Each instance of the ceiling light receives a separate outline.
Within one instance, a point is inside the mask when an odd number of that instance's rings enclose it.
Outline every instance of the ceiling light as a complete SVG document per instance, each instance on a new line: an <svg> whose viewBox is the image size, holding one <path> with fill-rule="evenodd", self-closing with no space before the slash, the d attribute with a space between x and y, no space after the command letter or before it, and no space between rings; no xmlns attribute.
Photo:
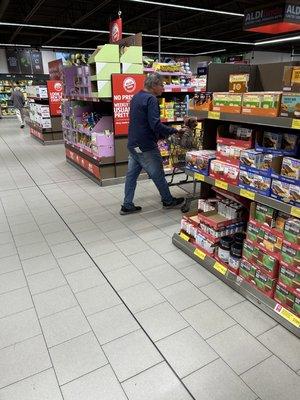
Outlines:
<svg viewBox="0 0 300 400"><path fill-rule="evenodd" d="M215 53L224 52L227 50L225 49L219 49L221 50L216 50L204 52L202 52L195 54L196 56L203 55L211 54Z"/></svg>
<svg viewBox="0 0 300 400"><path fill-rule="evenodd" d="M139 3L149 4L159 6L169 7L173 8L177 8L187 10L197 11L202 12L218 14L234 16L239 17L244 17L244 14L231 12L225 11L214 10L202 8L186 6L182 5L178 5L166 3L162 3L154 1L131 0L130 0L127 1L129 1Z"/></svg>
<svg viewBox="0 0 300 400"><path fill-rule="evenodd" d="M255 46L264 45L272 44L277 43L300 40L300 36L294 36L290 37L280 38L277 39L265 40L257 42L254 43Z"/></svg>
<svg viewBox="0 0 300 400"><path fill-rule="evenodd" d="M31 28L48 29L60 30L71 31L83 32L94 33L109 33L109 31L89 29L78 28L74 28L59 26L61 27L55 26L36 25L30 24L24 24L4 22L0 22L0 26L18 26ZM249 45L253 46L255 44L251 42L243 42L223 40L209 39L198 38L178 36L174 36L160 35L161 39L169 39L189 41L207 42L212 43L234 44L241 45ZM153 34L143 34L144 37L158 38L160 36ZM134 33L128 32L123 32L124 35L134 35Z"/></svg>
<svg viewBox="0 0 300 400"><path fill-rule="evenodd" d="M40 47L46 49L51 49L56 50L56 49L73 50L84 50L93 51L96 49L94 48L88 48L74 47L58 46L57 46L44 45Z"/></svg>
<svg viewBox="0 0 300 400"><path fill-rule="evenodd" d="M0 43L0 47L5 47L3 46L8 47L31 47L31 45L23 44L16 44L4 43Z"/></svg>

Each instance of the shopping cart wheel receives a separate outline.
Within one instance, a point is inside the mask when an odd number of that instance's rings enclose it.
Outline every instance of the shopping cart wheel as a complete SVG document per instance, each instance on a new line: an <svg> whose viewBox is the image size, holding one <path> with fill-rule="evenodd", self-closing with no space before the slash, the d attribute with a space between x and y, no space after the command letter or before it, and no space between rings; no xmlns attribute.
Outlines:
<svg viewBox="0 0 300 400"><path fill-rule="evenodd" d="M181 208L181 210L184 214L185 213L189 212L191 203L191 199L187 198L186 199L184 203Z"/></svg>

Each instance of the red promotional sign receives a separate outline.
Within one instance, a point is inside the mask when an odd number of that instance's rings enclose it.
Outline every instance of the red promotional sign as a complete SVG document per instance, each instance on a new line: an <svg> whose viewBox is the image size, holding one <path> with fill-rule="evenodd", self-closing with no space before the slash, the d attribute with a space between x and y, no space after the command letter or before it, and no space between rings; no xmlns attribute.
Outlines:
<svg viewBox="0 0 300 400"><path fill-rule="evenodd" d="M58 80L51 80L47 82L48 95L49 101L50 115L53 116L60 116L61 114L62 91L63 87L62 86L62 82Z"/></svg>
<svg viewBox="0 0 300 400"><path fill-rule="evenodd" d="M120 40L122 39L122 18L117 18L117 19L110 22L109 28L110 32L109 37L109 42L112 43L116 43Z"/></svg>
<svg viewBox="0 0 300 400"><path fill-rule="evenodd" d="M72 151L68 149L66 149L66 157L68 158L77 164L82 168L99 179L100 179L100 168L95 165L91 163L91 162Z"/></svg>
<svg viewBox="0 0 300 400"><path fill-rule="evenodd" d="M127 135L128 133L130 102L133 96L141 90L143 89L144 84L145 76L141 74L112 74L112 81L113 103L114 127L114 135Z"/></svg>
<svg viewBox="0 0 300 400"><path fill-rule="evenodd" d="M62 58L57 60L55 60L48 62L49 74L51 80L62 80L63 64Z"/></svg>

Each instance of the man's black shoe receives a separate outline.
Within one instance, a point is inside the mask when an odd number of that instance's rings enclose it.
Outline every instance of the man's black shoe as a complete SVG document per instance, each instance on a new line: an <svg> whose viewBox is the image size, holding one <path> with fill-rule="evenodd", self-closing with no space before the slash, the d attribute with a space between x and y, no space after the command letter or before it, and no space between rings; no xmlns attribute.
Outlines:
<svg viewBox="0 0 300 400"><path fill-rule="evenodd" d="M20 128L24 128L24 124L23 123L20 127Z"/></svg>
<svg viewBox="0 0 300 400"><path fill-rule="evenodd" d="M182 204L185 200L185 199L181 197L182 198L173 198L173 201L171 203L167 203L163 202L163 208L170 209L174 208Z"/></svg>
<svg viewBox="0 0 300 400"><path fill-rule="evenodd" d="M120 215L125 215L134 213L138 212L142 210L142 207L138 206L134 206L131 208L127 208L123 206L121 206Z"/></svg>

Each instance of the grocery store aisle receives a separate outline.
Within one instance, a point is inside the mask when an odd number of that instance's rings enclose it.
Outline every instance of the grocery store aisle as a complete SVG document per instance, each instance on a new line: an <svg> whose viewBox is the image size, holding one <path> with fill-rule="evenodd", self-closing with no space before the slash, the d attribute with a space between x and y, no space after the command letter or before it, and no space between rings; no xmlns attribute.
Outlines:
<svg viewBox="0 0 300 400"><path fill-rule="evenodd" d="M152 182L144 181L139 183L137 202L144 207L142 214L122 217L118 214L124 185L101 188L65 162L63 145L43 146L30 137L27 130L21 131L14 120L0 120L0 400L189 400L266 400L295 398L300 389L300 341L270 318L172 245L170 236L179 229L180 214L178 210L162 211ZM177 188L173 192L179 196L181 190Z"/></svg>

